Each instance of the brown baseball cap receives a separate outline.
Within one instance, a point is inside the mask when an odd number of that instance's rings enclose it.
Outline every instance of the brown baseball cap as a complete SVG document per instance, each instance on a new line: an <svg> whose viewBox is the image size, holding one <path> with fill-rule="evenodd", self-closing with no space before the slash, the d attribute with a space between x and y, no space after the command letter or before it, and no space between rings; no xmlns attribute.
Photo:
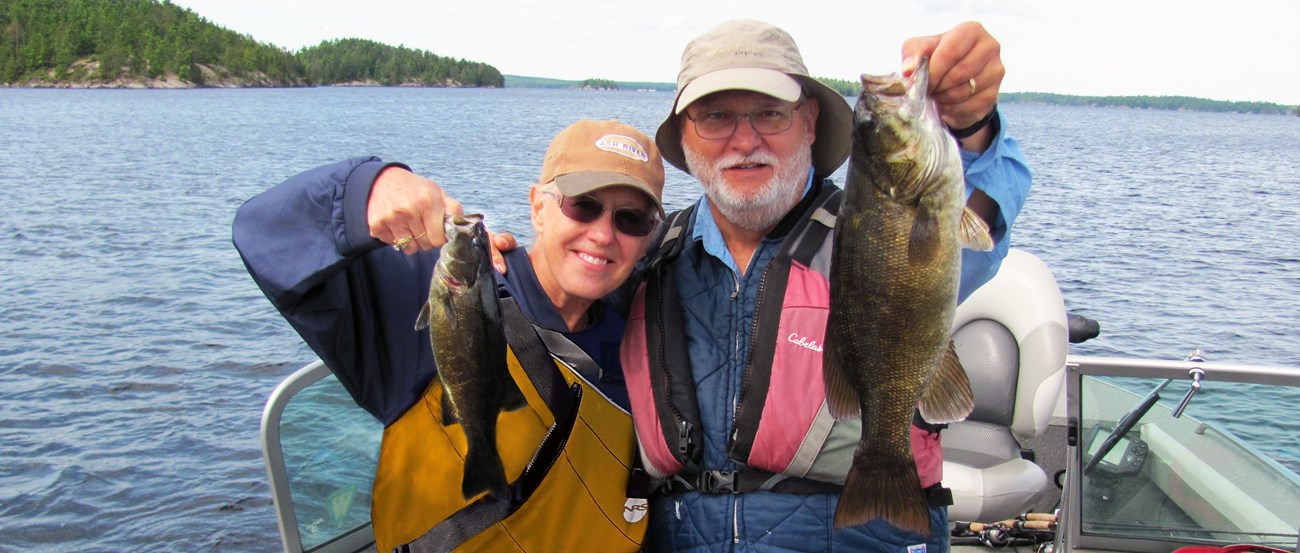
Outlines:
<svg viewBox="0 0 1300 553"><path fill-rule="evenodd" d="M546 153L539 182L543 184L554 182L561 193L567 196L575 196L612 186L627 186L640 190L650 197L659 214L663 216L662 200L665 172L661 155L654 142L647 136L630 125L614 120L584 120L572 124L554 137Z"/></svg>
<svg viewBox="0 0 1300 553"><path fill-rule="evenodd" d="M820 106L816 128L816 139L812 147L812 161L819 179L831 175L848 158L853 113L843 95L809 76L797 46L791 36L783 30L764 22L742 19L724 22L691 41L683 52L677 86L677 95L671 112L657 130L656 141L666 161L689 174L682 148L678 116L691 103L709 94L725 90L750 90L791 102L797 101L801 94L815 98Z"/></svg>

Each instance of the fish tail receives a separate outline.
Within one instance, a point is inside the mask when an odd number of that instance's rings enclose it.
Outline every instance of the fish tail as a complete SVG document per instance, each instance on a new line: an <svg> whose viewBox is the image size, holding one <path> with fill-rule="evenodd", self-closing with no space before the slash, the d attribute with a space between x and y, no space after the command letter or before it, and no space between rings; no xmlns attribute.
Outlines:
<svg viewBox="0 0 1300 553"><path fill-rule="evenodd" d="M837 530L866 523L874 519L880 518L899 528L912 531L926 537L930 535L931 525L929 509L923 493L915 464L910 462L893 462L878 457L864 461L856 459L848 474L835 514L834 526Z"/></svg>
<svg viewBox="0 0 1300 553"><path fill-rule="evenodd" d="M465 499L469 500L485 492L499 499L505 499L507 484L505 477L503 464L495 448L475 447L471 446L468 451L465 460L464 476L462 484L462 494Z"/></svg>

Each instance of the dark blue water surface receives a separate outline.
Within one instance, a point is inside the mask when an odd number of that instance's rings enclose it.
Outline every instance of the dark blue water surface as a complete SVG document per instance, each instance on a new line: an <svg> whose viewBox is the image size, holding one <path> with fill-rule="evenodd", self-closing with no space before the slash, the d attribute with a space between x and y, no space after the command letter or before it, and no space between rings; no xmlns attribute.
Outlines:
<svg viewBox="0 0 1300 553"><path fill-rule="evenodd" d="M322 88L289 90L0 90L0 454L0 551L268 551L280 548L257 437L263 401L281 379L314 357L251 282L229 240L231 217L242 201L298 171L345 157L372 154L403 161L441 183L471 211L487 212L490 227L530 236L524 190L536 178L549 137L578 117L621 118L651 135L673 99L669 92ZM1077 354L1175 359L1198 347L1213 361L1300 367L1300 119L1294 117L1011 105L1000 108L1035 170L1035 186L1014 231L1014 244L1043 258L1056 274L1071 310L1101 321L1103 334L1073 350ZM1264 390L1233 408L1192 415L1222 420L1280 460L1300 450L1294 395ZM681 208L701 193L690 177L670 168L666 204Z"/></svg>

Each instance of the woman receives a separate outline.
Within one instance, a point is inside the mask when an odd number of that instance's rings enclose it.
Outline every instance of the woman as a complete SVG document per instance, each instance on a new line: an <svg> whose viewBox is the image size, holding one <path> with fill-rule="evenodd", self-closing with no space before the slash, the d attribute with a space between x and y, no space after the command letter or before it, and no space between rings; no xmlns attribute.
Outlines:
<svg viewBox="0 0 1300 553"><path fill-rule="evenodd" d="M426 300L446 214L461 214L460 204L444 196L437 184L375 158L349 160L302 173L248 201L236 214L233 240L252 276L270 300L330 368L357 402L386 425L371 513L379 551L425 546L441 549L531 551L637 550L645 532L644 500L627 485L634 457L630 418L616 350L623 331L623 318L599 300L623 284L645 251L662 211L663 164L652 139L618 121L582 120L560 132L548 148L539 182L528 190L536 239L530 251L515 250L505 253L506 276L498 278L511 354L511 374L529 401L529 408L500 415L497 441L511 486L510 501L460 497L465 437L455 425L440 421L441 391L427 333L414 331L415 319ZM530 356L532 350L549 352L559 363ZM550 463L532 463L548 454Z"/></svg>

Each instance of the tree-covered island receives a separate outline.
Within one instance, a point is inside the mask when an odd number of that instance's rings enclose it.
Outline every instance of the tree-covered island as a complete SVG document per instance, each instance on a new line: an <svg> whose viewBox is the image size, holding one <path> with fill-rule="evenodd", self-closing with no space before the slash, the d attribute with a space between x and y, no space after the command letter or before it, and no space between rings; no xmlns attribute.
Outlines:
<svg viewBox="0 0 1300 553"><path fill-rule="evenodd" d="M163 0L0 0L0 85L31 87L99 87L176 88L209 86L226 87L268 87L346 84L502 87L505 81L495 68L487 64L438 56L432 53L357 39L331 40L293 53L210 23L196 13Z"/></svg>

